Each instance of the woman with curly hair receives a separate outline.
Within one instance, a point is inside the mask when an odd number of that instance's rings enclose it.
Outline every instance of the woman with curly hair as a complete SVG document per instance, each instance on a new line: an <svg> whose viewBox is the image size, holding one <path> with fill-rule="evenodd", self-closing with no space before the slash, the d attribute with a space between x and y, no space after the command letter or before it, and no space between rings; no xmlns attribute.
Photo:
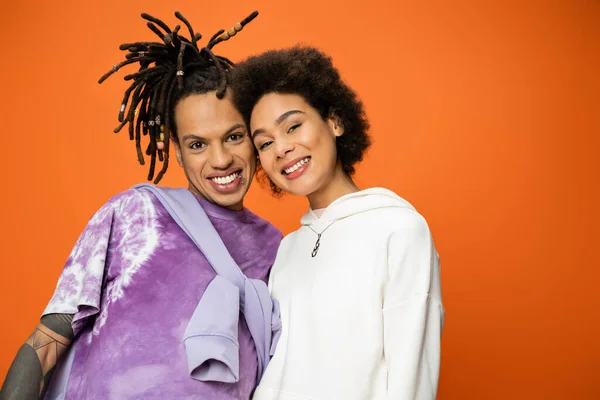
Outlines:
<svg viewBox="0 0 600 400"><path fill-rule="evenodd" d="M439 259L426 221L408 202L389 190L381 188L359 189L351 178L369 145L368 124L361 101L341 79L330 58L313 47L295 47L290 49L269 51L240 63L233 75L234 101L249 126L262 171L268 178L275 193L287 192L307 197L311 209L301 218L301 227L285 237L279 249L269 281L272 296L279 301L283 328L277 348L253 399L345 399L432 399L436 398L440 361L440 343L444 314L441 296Z"/></svg>

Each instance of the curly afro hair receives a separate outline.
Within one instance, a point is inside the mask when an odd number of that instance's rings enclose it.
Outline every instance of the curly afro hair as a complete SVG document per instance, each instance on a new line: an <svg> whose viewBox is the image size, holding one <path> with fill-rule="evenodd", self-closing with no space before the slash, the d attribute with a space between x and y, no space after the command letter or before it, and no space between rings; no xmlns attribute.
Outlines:
<svg viewBox="0 0 600 400"><path fill-rule="evenodd" d="M250 57L237 65L232 74L233 101L248 125L253 108L263 96L270 93L295 94L302 96L307 103L317 110L324 120L334 114L339 119L344 129L344 134L336 139L337 157L347 175L352 176L355 171L355 165L361 161L371 142L367 133L369 126L362 103L357 97L356 93L343 82L337 69L333 66L331 58L314 47L296 46L288 49L266 51L259 55ZM276 195L282 192L269 180L271 188ZM260 173L264 176L264 170Z"/></svg>

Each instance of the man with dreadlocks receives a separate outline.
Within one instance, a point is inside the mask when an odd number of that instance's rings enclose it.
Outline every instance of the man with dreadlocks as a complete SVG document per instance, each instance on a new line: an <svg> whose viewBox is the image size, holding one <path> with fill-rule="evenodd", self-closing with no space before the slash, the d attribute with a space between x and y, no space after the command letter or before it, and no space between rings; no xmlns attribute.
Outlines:
<svg viewBox="0 0 600 400"><path fill-rule="evenodd" d="M208 295L223 294L213 260L181 225L153 190L137 186L112 198L93 216L77 242L62 272L54 294L33 334L19 350L0 392L0 399L64 398L69 399L249 399L268 361L272 334L277 331L276 305L269 302L258 314L269 321L262 345L253 328L256 321L246 312L259 302L248 299L267 291L265 282L282 236L277 229L242 206L256 167L256 155L243 118L233 105L227 88L232 62L212 52L215 45L235 35L256 16L256 11L229 30L217 32L202 49L197 44L201 37L178 11L175 15L189 31L189 39L179 33L180 25L171 30L163 21L143 13L149 28L161 38L160 42L123 43L120 48L128 53L126 59L101 78L99 83L127 64L139 64L139 71L124 77L133 82L126 92L120 107L118 131L128 124L130 139L135 140L139 163L145 163L141 142L144 136L149 137L145 154L150 156L149 180L160 181L168 167L170 142L189 182L189 189L167 189L184 193L203 209L210 227L201 226L216 232L244 276L246 299L236 304L230 335L210 330L223 321L224 305L232 296L221 296L220 301L209 310L208 320L200 320L209 331L190 331L202 302ZM200 335L204 347L193 346ZM155 178L155 166L161 162L162 167Z"/></svg>

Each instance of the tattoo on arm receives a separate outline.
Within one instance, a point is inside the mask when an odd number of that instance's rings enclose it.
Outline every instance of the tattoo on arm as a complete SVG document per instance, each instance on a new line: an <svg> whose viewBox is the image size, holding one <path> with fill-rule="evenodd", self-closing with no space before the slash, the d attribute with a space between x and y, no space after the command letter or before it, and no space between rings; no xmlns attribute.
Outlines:
<svg viewBox="0 0 600 400"><path fill-rule="evenodd" d="M55 366L72 341L74 336L71 323L74 316L66 314L50 314L42 317L40 323L18 352L8 372L0 393L0 400L18 399L29 400L38 399L43 396L52 375Z"/></svg>
<svg viewBox="0 0 600 400"><path fill-rule="evenodd" d="M61 356L66 350L73 339L73 331L71 327L72 316L63 314L52 314L42 317L40 323L26 343L34 349L38 356L42 371L42 380L40 383L40 394L45 387L44 381L49 380L51 373Z"/></svg>
<svg viewBox="0 0 600 400"><path fill-rule="evenodd" d="M49 314L41 317L41 324L70 341L74 340L73 339L73 332L72 325L73 315L69 314Z"/></svg>

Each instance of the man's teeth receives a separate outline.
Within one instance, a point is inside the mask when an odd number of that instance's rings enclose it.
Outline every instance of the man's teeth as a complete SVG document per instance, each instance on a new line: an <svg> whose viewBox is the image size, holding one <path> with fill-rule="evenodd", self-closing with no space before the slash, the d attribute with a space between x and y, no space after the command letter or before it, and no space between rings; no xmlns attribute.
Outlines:
<svg viewBox="0 0 600 400"><path fill-rule="evenodd" d="M303 165L309 162L310 158L308 157L306 157L306 158L298 162L291 167L283 170L287 174L289 174L295 171Z"/></svg>
<svg viewBox="0 0 600 400"><path fill-rule="evenodd" d="M236 172L224 177L217 177L211 178L214 182L221 185L225 185L230 183L234 180L239 176L239 172Z"/></svg>

